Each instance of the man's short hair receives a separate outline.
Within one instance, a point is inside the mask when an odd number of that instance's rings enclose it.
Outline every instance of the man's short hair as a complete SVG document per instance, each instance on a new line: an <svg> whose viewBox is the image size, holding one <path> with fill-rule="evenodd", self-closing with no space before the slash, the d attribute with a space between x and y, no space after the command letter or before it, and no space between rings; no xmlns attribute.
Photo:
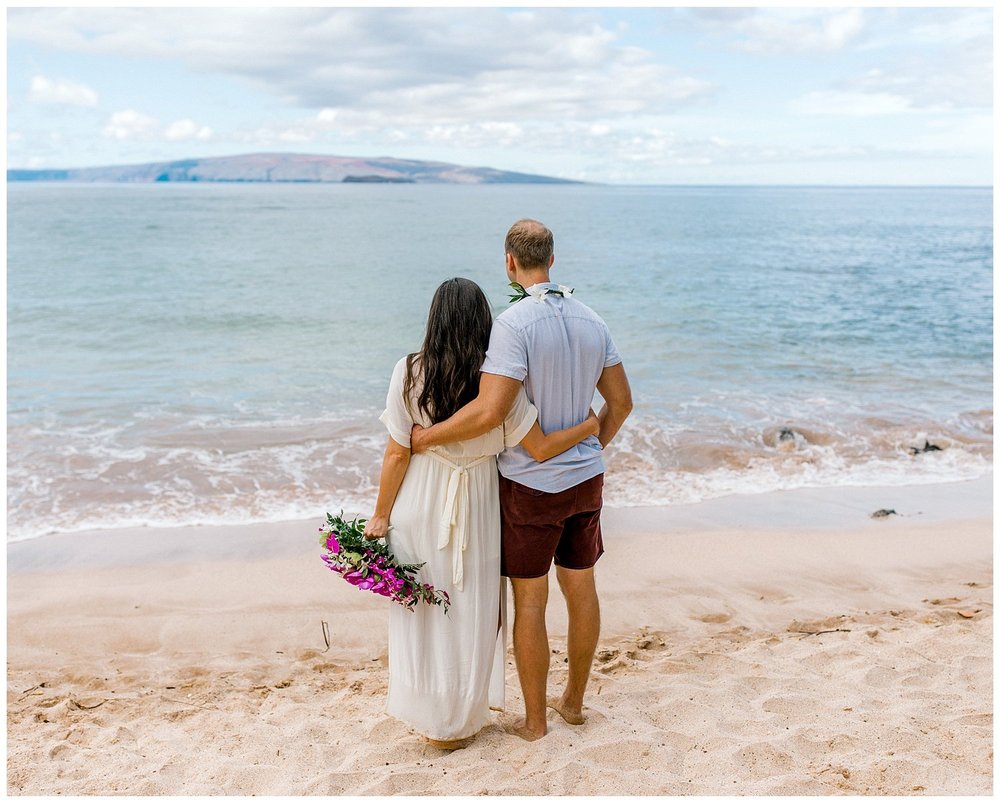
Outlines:
<svg viewBox="0 0 1000 803"><path fill-rule="evenodd" d="M524 270L531 270L548 268L553 254L554 244L552 232L539 221L530 219L523 219L514 223L508 231L505 241L505 252L511 254L520 268Z"/></svg>

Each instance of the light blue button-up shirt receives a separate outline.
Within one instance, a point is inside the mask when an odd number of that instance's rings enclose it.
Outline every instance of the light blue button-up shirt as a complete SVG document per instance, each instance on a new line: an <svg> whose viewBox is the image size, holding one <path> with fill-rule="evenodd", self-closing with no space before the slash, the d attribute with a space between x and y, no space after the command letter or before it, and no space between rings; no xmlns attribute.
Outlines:
<svg viewBox="0 0 1000 803"><path fill-rule="evenodd" d="M496 318L482 371L523 381L528 398L538 409L540 426L546 434L578 424L587 417L593 401L597 382L604 369L622 361L605 322L591 309L574 298L549 293L540 301L531 296L515 303ZM549 492L563 491L605 471L600 443L596 436L591 436L565 452L539 464L520 446L510 447L498 456L498 467L503 476L534 489ZM534 289L558 289L559 284L540 283Z"/></svg>

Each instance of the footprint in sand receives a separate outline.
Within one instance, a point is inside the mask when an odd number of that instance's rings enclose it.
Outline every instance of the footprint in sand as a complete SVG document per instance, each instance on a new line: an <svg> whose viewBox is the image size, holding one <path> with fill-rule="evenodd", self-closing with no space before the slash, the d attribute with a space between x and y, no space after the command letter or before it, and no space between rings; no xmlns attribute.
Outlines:
<svg viewBox="0 0 1000 803"><path fill-rule="evenodd" d="M993 714L988 712L978 713L961 716L951 720L951 723L964 725L983 726L992 727L993 721Z"/></svg>
<svg viewBox="0 0 1000 803"><path fill-rule="evenodd" d="M868 685L882 688L896 684L900 680L901 673L893 667L880 666L876 665L865 673L864 678Z"/></svg>
<svg viewBox="0 0 1000 803"><path fill-rule="evenodd" d="M58 758L63 754L70 750L70 746L64 743L59 743L49 750L48 757L53 759Z"/></svg>
<svg viewBox="0 0 1000 803"><path fill-rule="evenodd" d="M760 703L763 711L794 718L803 718L806 712L817 708L816 702L812 698L791 695L771 697Z"/></svg>
<svg viewBox="0 0 1000 803"><path fill-rule="evenodd" d="M794 761L791 755L780 750L769 744L761 742L749 745L736 752L733 757L748 770L753 778L764 778L789 772L794 766Z"/></svg>
<svg viewBox="0 0 1000 803"><path fill-rule="evenodd" d="M732 615L727 613L710 613L694 616L693 618L699 621L712 624L722 624L728 622L732 617Z"/></svg>
<svg viewBox="0 0 1000 803"><path fill-rule="evenodd" d="M640 650L649 650L653 651L663 649L667 647L666 634L660 631L649 631L644 629L635 636L635 646Z"/></svg>

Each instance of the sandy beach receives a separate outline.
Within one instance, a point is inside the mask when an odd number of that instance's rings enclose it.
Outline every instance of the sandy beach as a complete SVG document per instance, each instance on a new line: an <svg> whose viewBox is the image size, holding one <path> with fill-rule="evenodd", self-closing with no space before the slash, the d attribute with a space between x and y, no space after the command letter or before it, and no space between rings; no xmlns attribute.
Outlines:
<svg viewBox="0 0 1000 803"><path fill-rule="evenodd" d="M607 510L604 554L598 570L603 626L582 726L570 727L550 712L549 735L530 745L504 732L502 723L523 713L512 655L507 666L508 708L465 749L450 753L433 748L385 712L387 602L347 585L324 567L315 535L318 522L163 530L141 529L51 536L7 546L8 794L492 794L801 794L986 795L992 793L992 476L976 481L927 486L786 491L672 507ZM565 678L565 614L553 582L549 619L552 654L550 694ZM878 508L894 509L898 515L871 519Z"/></svg>

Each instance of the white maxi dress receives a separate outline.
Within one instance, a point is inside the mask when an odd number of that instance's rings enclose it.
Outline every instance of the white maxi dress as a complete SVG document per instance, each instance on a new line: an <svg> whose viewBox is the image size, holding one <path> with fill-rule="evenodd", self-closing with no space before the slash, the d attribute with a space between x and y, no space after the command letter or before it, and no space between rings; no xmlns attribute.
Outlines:
<svg viewBox="0 0 1000 803"><path fill-rule="evenodd" d="M496 454L524 438L537 418L537 411L521 389L505 424L473 439L439 447L412 456L390 515L389 547L400 562L426 564L418 571L418 579L448 593L452 604L446 616L442 607L419 604L412 612L392 604L389 625L389 683L387 712L432 739L455 740L472 736L489 721L489 708L504 709L506 634L506 585L500 576L500 521ZM409 448L411 426L416 423L426 427L432 423L416 406L419 382L408 400L403 395L406 358L396 363L381 420L394 440Z"/></svg>

